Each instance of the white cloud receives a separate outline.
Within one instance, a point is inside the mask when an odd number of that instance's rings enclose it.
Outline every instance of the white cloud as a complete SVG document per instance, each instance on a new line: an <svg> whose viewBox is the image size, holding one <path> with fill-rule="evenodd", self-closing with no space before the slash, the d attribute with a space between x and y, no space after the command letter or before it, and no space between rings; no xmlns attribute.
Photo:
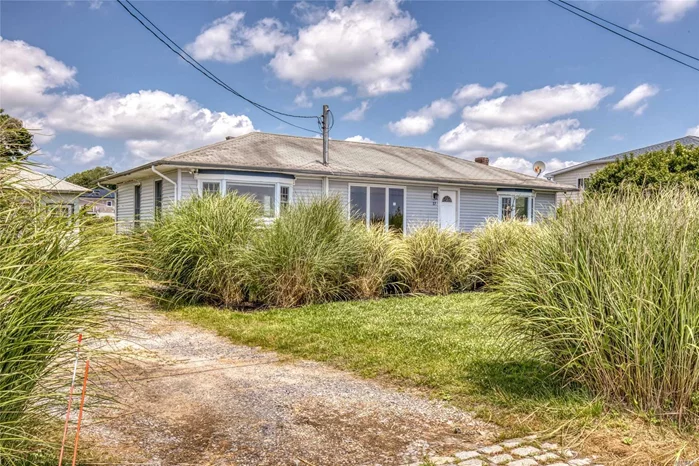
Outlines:
<svg viewBox="0 0 699 466"><path fill-rule="evenodd" d="M586 137L592 130L579 128L579 121L575 119L568 119L551 122L534 126L530 125L499 127L487 127L480 125L473 126L467 123L462 123L439 138L439 148L444 151L454 153L461 153L465 151L503 152L516 153L551 152L560 152L580 148L583 144Z"/></svg>
<svg viewBox="0 0 699 466"><path fill-rule="evenodd" d="M490 96L501 93L506 89L507 85L501 82L498 82L491 87L484 87L477 83L466 85L454 91L452 97L454 101L461 105L469 104Z"/></svg>
<svg viewBox="0 0 699 466"><path fill-rule="evenodd" d="M424 134L431 130L434 125L434 119L430 117L418 115L411 116L408 116L396 122L390 122L388 126L393 133L402 136L408 136Z"/></svg>
<svg viewBox="0 0 699 466"><path fill-rule="evenodd" d="M291 12L296 18L302 22L309 24L316 23L322 20L327 13L329 9L315 3L311 3L304 1L300 1L293 5Z"/></svg>
<svg viewBox="0 0 699 466"><path fill-rule="evenodd" d="M347 92L347 88L340 86L336 86L325 90L318 87L313 89L312 94L314 99L327 98L334 98L339 97L343 95Z"/></svg>
<svg viewBox="0 0 699 466"><path fill-rule="evenodd" d="M533 169L533 165L535 161L531 161L521 157L499 157L490 165L497 167L529 175L537 176ZM541 174L540 177L544 174L575 165L580 162L570 161L563 161L557 158L553 158L548 160L544 160L546 167L544 173Z"/></svg>
<svg viewBox="0 0 699 466"><path fill-rule="evenodd" d="M376 142L368 138L364 137L360 135L356 135L356 136L349 137L344 140L347 141L365 143L374 143Z"/></svg>
<svg viewBox="0 0 699 466"><path fill-rule="evenodd" d="M628 27L629 29L637 31L643 29L643 26L639 18L637 18L634 23L629 24Z"/></svg>
<svg viewBox="0 0 699 466"><path fill-rule="evenodd" d="M308 97L305 91L303 91L295 97L294 102L295 106L302 108L309 108L313 106L313 104L309 98Z"/></svg>
<svg viewBox="0 0 699 466"><path fill-rule="evenodd" d="M695 136L699 137L699 124L698 126L691 128L690 127L687 131L687 135L690 136Z"/></svg>
<svg viewBox="0 0 699 466"><path fill-rule="evenodd" d="M617 141L621 141L625 139L625 136L622 134L616 133L609 138L612 140Z"/></svg>
<svg viewBox="0 0 699 466"><path fill-rule="evenodd" d="M683 18L687 12L698 5L699 5L699 0L660 0L655 3L655 12L658 22L667 23L677 21Z"/></svg>
<svg viewBox="0 0 699 466"><path fill-rule="evenodd" d="M599 84L584 84L579 83L554 86L548 86L514 95L510 95L488 100L481 100L478 104L464 108L462 114L464 120L493 126L500 125L523 125L537 123L572 113L596 108L601 100L613 92L613 88L603 86Z"/></svg>
<svg viewBox="0 0 699 466"><path fill-rule="evenodd" d="M445 99L434 100L430 105L424 107L417 111L409 112L407 116L396 122L390 122L388 126L391 131L400 136L404 136L419 135L427 133L433 127L435 119L445 119L452 115L456 110L456 106L452 101Z"/></svg>
<svg viewBox="0 0 699 466"><path fill-rule="evenodd" d="M645 83L638 86L626 95L618 102L614 105L613 109L618 110L632 110L637 117L644 112L648 105L648 99L654 96L659 92L659 88L653 85Z"/></svg>
<svg viewBox="0 0 699 466"><path fill-rule="evenodd" d="M335 9L328 10L319 21L299 30L297 38L291 46L280 49L271 61L270 66L279 78L302 86L312 82L335 80L348 81L358 86L361 94L374 96L390 92L408 91L411 87L410 80L415 69L421 66L427 54L435 46L429 34L419 30L417 22L405 11L401 10L399 0L376 0L368 2L357 0L350 4L338 3Z"/></svg>
<svg viewBox="0 0 699 466"><path fill-rule="evenodd" d="M212 60L230 63L237 63L256 55L272 55L281 47L289 45L293 42L293 37L285 33L284 27L278 19L266 18L260 20L252 27L248 27L243 24L245 13L239 12L233 12L228 15L218 19L206 27L195 39L193 43L188 44L185 48L196 60Z"/></svg>
<svg viewBox="0 0 699 466"><path fill-rule="evenodd" d="M98 145L88 148L72 144L70 145L65 145L61 146L60 151L64 153L71 153L73 160L81 164L89 164L101 159L105 156L105 151L103 147Z"/></svg>
<svg viewBox="0 0 699 466"><path fill-rule="evenodd" d="M0 68L0 93L2 97L2 106L6 109L12 109L16 116L24 117L24 113L36 108L49 105L56 97L45 93L49 90L73 86L77 85L74 77L77 71L52 57L48 56L44 50L32 46L21 40L5 40L0 37L0 54L2 61Z"/></svg>
<svg viewBox="0 0 699 466"><path fill-rule="evenodd" d="M70 131L102 137L124 140L126 148L135 156L150 159L172 154L213 142L224 140L227 135L235 136L254 131L253 124L247 116L216 112L200 106L197 102L181 95L174 95L161 91L144 90L129 94L110 94L97 99L81 94L52 93L47 91L74 83L75 70L46 54L43 50L19 41L0 40L0 54L3 58L0 85L4 106L10 114L18 115L31 127L48 134L47 139L56 131ZM86 157L94 157L98 154L93 151Z"/></svg>
<svg viewBox="0 0 699 466"><path fill-rule="evenodd" d="M362 101L359 107L357 107L344 115L341 120L352 121L360 121L364 119L365 113L369 107L369 101Z"/></svg>
<svg viewBox="0 0 699 466"><path fill-rule="evenodd" d="M101 0L90 0L89 3L89 9L95 10L100 9L103 3L103 1Z"/></svg>

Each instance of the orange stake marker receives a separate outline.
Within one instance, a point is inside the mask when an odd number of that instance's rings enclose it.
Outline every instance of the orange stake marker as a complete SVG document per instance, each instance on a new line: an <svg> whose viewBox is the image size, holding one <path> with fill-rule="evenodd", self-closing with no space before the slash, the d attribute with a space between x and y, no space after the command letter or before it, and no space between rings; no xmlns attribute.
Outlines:
<svg viewBox="0 0 699 466"><path fill-rule="evenodd" d="M80 431L82 419L84 403L86 394L86 389L88 378L90 360L89 359L86 361L85 370L82 391L81 399L76 429L76 433L73 456L72 466L75 466L77 458Z"/></svg>
<svg viewBox="0 0 699 466"><path fill-rule="evenodd" d="M82 338L82 334L78 334L78 343L76 351L74 366L72 375L72 379L69 391L66 418L64 428L62 443L59 456L59 466L62 466L62 462L70 418L71 413L72 401L76 376L79 355Z"/></svg>

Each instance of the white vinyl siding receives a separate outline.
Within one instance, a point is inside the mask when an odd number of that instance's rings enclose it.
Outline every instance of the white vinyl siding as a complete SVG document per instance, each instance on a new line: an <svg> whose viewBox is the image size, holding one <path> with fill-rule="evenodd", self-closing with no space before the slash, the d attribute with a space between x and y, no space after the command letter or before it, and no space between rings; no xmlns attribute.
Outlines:
<svg viewBox="0 0 699 466"><path fill-rule="evenodd" d="M492 188L461 188L460 193L460 230L469 232L485 224L489 218L498 218L498 197L497 190Z"/></svg>
<svg viewBox="0 0 699 466"><path fill-rule="evenodd" d="M293 201L300 200L308 201L322 196L323 192L323 185L321 179L297 178L294 183L293 190Z"/></svg>
<svg viewBox="0 0 699 466"><path fill-rule="evenodd" d="M551 216L555 215L556 203L556 193L548 192L536 192L534 204L534 215L535 213L534 221L538 221L547 216Z"/></svg>
<svg viewBox="0 0 699 466"><path fill-rule="evenodd" d="M141 181L141 199L140 220L143 224L152 221L154 217L154 185L155 177Z"/></svg>
<svg viewBox="0 0 699 466"><path fill-rule="evenodd" d="M198 183L193 174L186 169L181 169L180 174L180 184L179 188L180 192L180 200L183 201L193 196L198 195ZM176 178L172 179L177 182Z"/></svg>
<svg viewBox="0 0 699 466"><path fill-rule="evenodd" d="M118 223L117 228L118 232L130 231L133 226L134 212L134 191L135 183L132 182L123 184L117 186L117 217L116 219Z"/></svg>
<svg viewBox="0 0 699 466"><path fill-rule="evenodd" d="M348 196L349 182L346 181L334 180L331 179L329 183L329 194L339 196L341 203L343 207L347 207L348 203Z"/></svg>
<svg viewBox="0 0 699 466"><path fill-rule="evenodd" d="M438 186L407 186L406 199L406 233L410 233L419 227L431 224L438 224L438 220L439 216L438 211L439 207L437 201L433 199L433 192L438 190Z"/></svg>
<svg viewBox="0 0 699 466"><path fill-rule="evenodd" d="M578 186L578 179L589 178L594 173L605 167L607 164L593 164L574 169L559 175L553 176L553 182L576 187ZM556 195L556 198L558 205L566 200L579 201L582 197L582 191L573 191L569 192L561 192Z"/></svg>
<svg viewBox="0 0 699 466"><path fill-rule="evenodd" d="M167 211L173 206L176 201L175 185L164 179L162 179L162 196L163 194L162 204L163 212ZM177 182L177 170L166 172L162 173L173 181ZM154 178L156 181L159 177Z"/></svg>

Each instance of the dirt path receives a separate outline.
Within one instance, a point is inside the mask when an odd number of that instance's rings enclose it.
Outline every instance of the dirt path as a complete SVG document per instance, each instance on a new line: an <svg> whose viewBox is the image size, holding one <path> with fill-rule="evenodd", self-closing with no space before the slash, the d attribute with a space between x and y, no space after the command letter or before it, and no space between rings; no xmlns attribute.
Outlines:
<svg viewBox="0 0 699 466"><path fill-rule="evenodd" d="M325 465L398 464L409 463L426 454L444 453L471 449L494 439L494 428L453 407L412 394L400 392L318 363L281 361L276 354L233 344L215 334L148 311L138 324L121 329L122 336L111 342L112 351L130 358L131 362L120 365L122 380L110 385L122 407L99 410L86 420L83 437L122 462L148 462L165 465L186 464L233 465Z"/></svg>

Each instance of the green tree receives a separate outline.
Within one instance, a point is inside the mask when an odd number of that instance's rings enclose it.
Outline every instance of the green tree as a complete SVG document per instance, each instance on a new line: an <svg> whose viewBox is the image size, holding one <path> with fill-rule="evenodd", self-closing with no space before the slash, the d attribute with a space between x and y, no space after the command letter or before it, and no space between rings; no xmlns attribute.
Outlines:
<svg viewBox="0 0 699 466"><path fill-rule="evenodd" d="M586 183L586 192L615 192L623 185L633 185L643 188L654 188L662 186L696 184L699 180L699 146L683 146L679 143L675 147L662 150L645 153L636 157L628 156L608 165L592 175Z"/></svg>
<svg viewBox="0 0 699 466"><path fill-rule="evenodd" d="M99 166L76 173L67 177L66 181L70 182L89 189L93 189L98 188L97 180L101 178L115 173L111 167L105 166Z"/></svg>
<svg viewBox="0 0 699 466"><path fill-rule="evenodd" d="M0 109L0 158L7 158L15 160L22 158L29 154L32 150L33 144L33 136L23 125L22 121L5 113L3 109Z"/></svg>

